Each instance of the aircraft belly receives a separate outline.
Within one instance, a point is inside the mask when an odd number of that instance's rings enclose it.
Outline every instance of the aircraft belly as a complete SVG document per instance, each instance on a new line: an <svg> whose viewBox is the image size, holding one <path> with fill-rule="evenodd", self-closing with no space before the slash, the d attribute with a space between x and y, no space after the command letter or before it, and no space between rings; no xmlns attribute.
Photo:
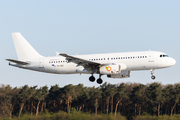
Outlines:
<svg viewBox="0 0 180 120"><path fill-rule="evenodd" d="M52 65L45 66L46 71L51 73L62 74L77 74L77 71L76 70L81 67L76 67L76 65L74 64L61 64L55 65L57 64L50 64Z"/></svg>

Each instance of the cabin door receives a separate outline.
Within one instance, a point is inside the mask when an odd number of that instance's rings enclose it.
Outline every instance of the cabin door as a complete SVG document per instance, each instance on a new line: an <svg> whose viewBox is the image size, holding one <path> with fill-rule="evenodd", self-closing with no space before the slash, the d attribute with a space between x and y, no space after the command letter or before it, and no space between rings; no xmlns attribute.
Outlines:
<svg viewBox="0 0 180 120"><path fill-rule="evenodd" d="M154 52L150 51L148 57L148 62L154 62Z"/></svg>

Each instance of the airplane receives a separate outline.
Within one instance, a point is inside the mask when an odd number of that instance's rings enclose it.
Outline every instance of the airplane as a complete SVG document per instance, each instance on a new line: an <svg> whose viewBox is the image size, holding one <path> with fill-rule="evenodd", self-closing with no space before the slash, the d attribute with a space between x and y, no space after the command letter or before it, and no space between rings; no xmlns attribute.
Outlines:
<svg viewBox="0 0 180 120"><path fill-rule="evenodd" d="M56 52L57 55L54 57L45 57L39 54L27 41L19 32L15 32L17 33L12 33L12 37L14 42L15 47L18 58L18 60L11 59L7 59L5 60L10 61L9 64L11 66L42 72L48 73L59 74L90 74L92 75L88 78L92 82L96 81L95 80L94 74L99 74L99 78L96 80L98 84L102 84L103 80L101 78L102 75L107 75L108 78L126 78L130 77L131 71L148 70L152 71L151 72L151 77L153 80L155 79L154 72L155 69L160 69L169 67L175 65L176 61L163 52L154 51L148 50L150 51L131 52L113 53L96 54L80 55L69 55L64 53L60 53Z"/></svg>

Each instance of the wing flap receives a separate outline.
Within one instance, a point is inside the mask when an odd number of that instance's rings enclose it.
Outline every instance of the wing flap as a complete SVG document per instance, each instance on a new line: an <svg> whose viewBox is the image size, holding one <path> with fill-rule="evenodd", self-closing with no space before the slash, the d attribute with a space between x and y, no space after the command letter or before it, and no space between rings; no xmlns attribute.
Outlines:
<svg viewBox="0 0 180 120"><path fill-rule="evenodd" d="M5 59L8 61L22 65L26 65L30 63L26 62L25 62L17 60L9 59Z"/></svg>

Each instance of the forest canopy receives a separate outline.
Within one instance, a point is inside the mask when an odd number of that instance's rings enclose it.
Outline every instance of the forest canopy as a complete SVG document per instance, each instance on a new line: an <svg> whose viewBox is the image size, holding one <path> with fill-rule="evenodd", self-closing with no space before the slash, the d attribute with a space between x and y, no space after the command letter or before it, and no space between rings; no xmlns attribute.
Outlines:
<svg viewBox="0 0 180 120"><path fill-rule="evenodd" d="M99 114L110 114L115 117L120 115L124 116L128 119L132 119L133 117L146 115L155 116L166 115L171 116L174 114L180 114L180 84L170 84L164 85L155 82L147 85L136 83L129 83L111 84L106 82L98 87L86 87L82 84L74 85L70 84L60 88L58 84L54 85L49 88L46 86L41 87L24 85L24 86L18 88L16 87L13 88L9 85L0 85L0 118L7 118L20 117L22 114L27 113L31 115L37 116L46 112L58 113L60 111L68 113L72 112L72 110L79 111L82 113L87 113L87 112L96 116Z"/></svg>

